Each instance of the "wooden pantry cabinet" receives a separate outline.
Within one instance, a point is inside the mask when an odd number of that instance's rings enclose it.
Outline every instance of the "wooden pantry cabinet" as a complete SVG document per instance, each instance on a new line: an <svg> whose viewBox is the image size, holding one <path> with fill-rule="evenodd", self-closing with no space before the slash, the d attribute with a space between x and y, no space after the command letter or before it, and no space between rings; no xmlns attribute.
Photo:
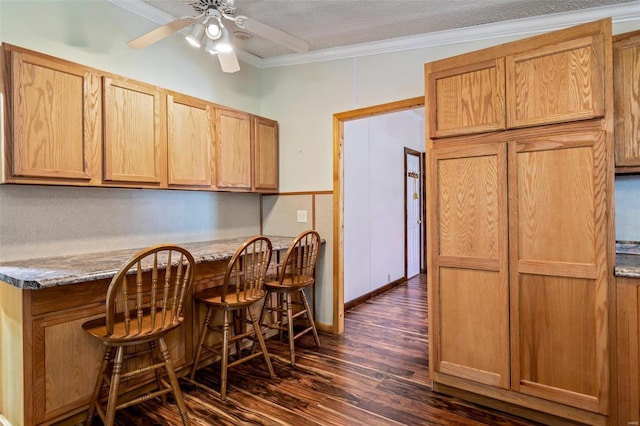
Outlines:
<svg viewBox="0 0 640 426"><path fill-rule="evenodd" d="M640 172L640 30L630 33L622 34L614 37L613 42L615 131L616 146L615 155L616 173L635 173Z"/></svg>
<svg viewBox="0 0 640 426"><path fill-rule="evenodd" d="M427 64L425 69L428 122L427 156L429 160L428 253L431 347L431 376L436 390L456 394L473 393L487 404L506 403L523 408L531 417L557 416L589 424L607 424L611 399L612 327L609 309L613 300L613 233L612 200L613 181L611 87L611 47L610 20L604 20ZM459 112L443 125L441 109Z"/></svg>
<svg viewBox="0 0 640 426"><path fill-rule="evenodd" d="M267 192L278 192L278 130L277 122L129 79L3 43L2 90L6 99L4 157L0 182L67 185Z"/></svg>

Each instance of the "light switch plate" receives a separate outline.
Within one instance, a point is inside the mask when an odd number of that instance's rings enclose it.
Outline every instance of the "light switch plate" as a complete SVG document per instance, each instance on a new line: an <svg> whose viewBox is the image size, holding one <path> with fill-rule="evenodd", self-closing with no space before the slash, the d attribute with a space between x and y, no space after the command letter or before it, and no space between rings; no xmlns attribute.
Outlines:
<svg viewBox="0 0 640 426"><path fill-rule="evenodd" d="M307 221L307 210L297 210L297 222L302 223L306 223Z"/></svg>

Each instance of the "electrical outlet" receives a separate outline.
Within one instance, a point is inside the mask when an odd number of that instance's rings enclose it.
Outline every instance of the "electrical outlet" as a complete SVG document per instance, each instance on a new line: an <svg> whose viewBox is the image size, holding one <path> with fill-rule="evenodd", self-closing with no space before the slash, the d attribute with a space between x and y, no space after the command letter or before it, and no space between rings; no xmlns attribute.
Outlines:
<svg viewBox="0 0 640 426"><path fill-rule="evenodd" d="M388 274L388 282L392 281L391 280L391 276L392 275Z"/></svg>
<svg viewBox="0 0 640 426"><path fill-rule="evenodd" d="M307 210L297 210L297 222L302 223L306 223L307 221Z"/></svg>

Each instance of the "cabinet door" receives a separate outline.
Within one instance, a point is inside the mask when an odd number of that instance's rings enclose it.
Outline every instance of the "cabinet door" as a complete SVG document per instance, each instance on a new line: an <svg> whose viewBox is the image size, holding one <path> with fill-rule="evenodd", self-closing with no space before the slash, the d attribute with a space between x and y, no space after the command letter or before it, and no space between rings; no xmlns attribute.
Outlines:
<svg viewBox="0 0 640 426"><path fill-rule="evenodd" d="M179 94L169 94L167 98L167 121L168 134L167 138L168 150L168 186L197 186L210 187L212 183L213 160L212 156L213 148L213 127L211 121L211 105L205 102Z"/></svg>
<svg viewBox="0 0 640 426"><path fill-rule="evenodd" d="M156 87L124 79L109 78L104 77L104 178L105 182L130 183L141 184L141 186L159 186L166 173L163 173L163 163L166 157L162 156L160 117L160 92Z"/></svg>
<svg viewBox="0 0 640 426"><path fill-rule="evenodd" d="M618 395L617 402L618 424L625 425L639 424L640 420L640 285L640 278L617 277L616 293L617 301L617 376Z"/></svg>
<svg viewBox="0 0 640 426"><path fill-rule="evenodd" d="M616 167L637 167L636 171L640 170L640 30L630 36L623 35L621 39L616 39L613 46L614 74L615 143Z"/></svg>
<svg viewBox="0 0 640 426"><path fill-rule="evenodd" d="M274 121L259 117L253 117L253 135L254 139L253 160L254 167L253 180L253 189L257 191L266 192L276 192L278 188L278 124Z"/></svg>
<svg viewBox="0 0 640 426"><path fill-rule="evenodd" d="M504 59L500 58L438 71L428 68L434 64L428 64L425 70L427 91L427 100L430 110L430 137L436 138L455 135L461 135L505 129L504 92L505 88Z"/></svg>
<svg viewBox="0 0 640 426"><path fill-rule="evenodd" d="M608 267L608 221L606 132L598 130L559 130L511 141L509 147L510 281L512 361L512 388L519 392L606 414L608 409L609 387L609 280L612 273Z"/></svg>
<svg viewBox="0 0 640 426"><path fill-rule="evenodd" d="M591 35L562 42L554 42L553 34L548 36L550 45L508 56L506 60L507 76L507 124L509 128L526 127L543 124L565 122L604 116L604 36L600 34Z"/></svg>
<svg viewBox="0 0 640 426"><path fill-rule="evenodd" d="M433 380L444 381L441 373L507 389L510 383L509 364L509 334L507 230L506 143L490 143L478 144L462 141L460 146L441 145L431 150L430 189L435 196L429 198L429 235L433 238L430 253L430 297L432 304L430 331L433 342L430 355Z"/></svg>
<svg viewBox="0 0 640 426"><path fill-rule="evenodd" d="M238 111L216 108L216 164L217 180L216 185L219 189L242 190L247 191L251 189L252 178L251 167L251 123L249 114Z"/></svg>
<svg viewBox="0 0 640 426"><path fill-rule="evenodd" d="M38 178L43 182L79 184L88 184L92 178L99 179L99 163L98 159L100 130L100 80L86 68L42 55L19 51L10 51L11 61L12 85L11 89L12 119L7 128L13 130L8 136L12 143L8 148L11 163L9 181L19 181L23 178Z"/></svg>

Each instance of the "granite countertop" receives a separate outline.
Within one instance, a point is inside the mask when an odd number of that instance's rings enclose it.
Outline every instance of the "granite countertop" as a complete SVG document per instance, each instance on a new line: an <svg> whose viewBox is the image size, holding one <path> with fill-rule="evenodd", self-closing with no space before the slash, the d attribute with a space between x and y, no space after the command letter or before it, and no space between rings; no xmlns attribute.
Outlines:
<svg viewBox="0 0 640 426"><path fill-rule="evenodd" d="M640 278L640 242L634 242L620 241L616 243L616 259L615 274L616 276L627 277Z"/></svg>
<svg viewBox="0 0 640 426"><path fill-rule="evenodd" d="M126 261L141 249L139 248L77 255L62 256L2 262L0 262L0 280L19 288L26 289L40 289L50 287L112 278ZM248 237L240 237L227 239L177 244L190 251L197 263L209 262L230 259L236 250ZM272 243L273 250L280 250L288 248L294 237L268 236Z"/></svg>

